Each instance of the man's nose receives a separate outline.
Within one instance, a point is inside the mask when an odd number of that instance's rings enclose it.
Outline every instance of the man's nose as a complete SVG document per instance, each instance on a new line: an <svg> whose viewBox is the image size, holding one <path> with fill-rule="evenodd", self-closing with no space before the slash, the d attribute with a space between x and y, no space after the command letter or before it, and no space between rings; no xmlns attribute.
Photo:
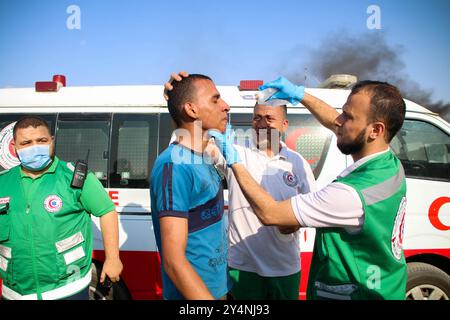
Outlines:
<svg viewBox="0 0 450 320"><path fill-rule="evenodd" d="M223 110L227 112L231 111L230 110L230 107L226 102L222 100L223 102Z"/></svg>
<svg viewBox="0 0 450 320"><path fill-rule="evenodd" d="M343 118L342 114L340 115L335 119L334 124L338 127L342 126L343 122Z"/></svg>

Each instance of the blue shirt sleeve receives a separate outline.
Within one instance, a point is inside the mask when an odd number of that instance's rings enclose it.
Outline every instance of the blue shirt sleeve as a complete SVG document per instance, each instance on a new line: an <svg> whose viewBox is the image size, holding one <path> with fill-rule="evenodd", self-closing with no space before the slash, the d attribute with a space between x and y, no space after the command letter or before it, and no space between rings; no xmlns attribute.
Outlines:
<svg viewBox="0 0 450 320"><path fill-rule="evenodd" d="M193 179L186 165L170 163L165 163L152 175L151 192L152 210L156 210L159 218L166 216L171 216L187 218L190 207L190 194L192 193Z"/></svg>

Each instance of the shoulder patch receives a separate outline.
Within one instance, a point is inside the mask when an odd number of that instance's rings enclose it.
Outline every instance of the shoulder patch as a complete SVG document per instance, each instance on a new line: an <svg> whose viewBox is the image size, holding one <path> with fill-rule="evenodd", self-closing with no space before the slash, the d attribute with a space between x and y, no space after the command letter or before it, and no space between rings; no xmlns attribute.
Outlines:
<svg viewBox="0 0 450 320"><path fill-rule="evenodd" d="M287 185L290 187L294 187L298 185L299 181L298 177L296 175L291 172L287 171L285 171L283 175L283 179L286 185Z"/></svg>

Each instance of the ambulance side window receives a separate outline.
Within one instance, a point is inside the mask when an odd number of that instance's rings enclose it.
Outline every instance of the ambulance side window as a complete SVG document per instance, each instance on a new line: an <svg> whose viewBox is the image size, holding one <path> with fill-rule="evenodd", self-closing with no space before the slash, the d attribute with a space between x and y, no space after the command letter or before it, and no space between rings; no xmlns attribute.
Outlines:
<svg viewBox="0 0 450 320"><path fill-rule="evenodd" d="M403 126L399 132L391 142L391 148L401 161L407 177L416 178L445 181L450 181L450 142L449 135L433 125L420 120L405 120Z"/></svg>
<svg viewBox="0 0 450 320"><path fill-rule="evenodd" d="M169 113L161 113L160 115L159 136L159 142L158 155L168 147L171 137L173 130L174 132L175 126L171 117Z"/></svg>
<svg viewBox="0 0 450 320"><path fill-rule="evenodd" d="M16 156L14 149L12 145L13 135L13 131L14 123L21 118L26 115L32 115L30 114L19 113L21 114L0 114L0 172L15 166L19 164L19 161ZM55 132L56 114L32 114L38 116L44 119L48 123L50 127L51 135L54 136Z"/></svg>
<svg viewBox="0 0 450 320"><path fill-rule="evenodd" d="M115 114L113 117L113 129L111 149L112 157L111 155L110 186L114 188L148 188L150 173L157 155L158 137L158 114Z"/></svg>
<svg viewBox="0 0 450 320"><path fill-rule="evenodd" d="M253 109L251 113L239 114L230 114L230 120L233 128L235 132L237 138L238 144L243 145L247 145L251 143L253 139L252 138L252 129Z"/></svg>
<svg viewBox="0 0 450 320"><path fill-rule="evenodd" d="M59 114L57 126L56 143L56 155L61 159L67 162L74 162L85 159L89 150L88 166L90 171L93 172L100 181L104 187L107 187L107 181L108 163L110 139L111 114Z"/></svg>

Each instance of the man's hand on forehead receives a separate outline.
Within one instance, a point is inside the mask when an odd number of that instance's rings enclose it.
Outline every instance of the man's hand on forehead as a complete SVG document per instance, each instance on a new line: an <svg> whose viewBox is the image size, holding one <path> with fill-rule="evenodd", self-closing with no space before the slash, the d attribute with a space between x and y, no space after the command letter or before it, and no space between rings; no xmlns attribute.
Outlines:
<svg viewBox="0 0 450 320"><path fill-rule="evenodd" d="M180 71L177 75L177 73L172 73L169 80L164 85L164 97L167 102L168 98L168 94L167 93L173 89L172 82L175 81L181 81L182 79L182 78L190 76L188 75L190 74L184 71Z"/></svg>

